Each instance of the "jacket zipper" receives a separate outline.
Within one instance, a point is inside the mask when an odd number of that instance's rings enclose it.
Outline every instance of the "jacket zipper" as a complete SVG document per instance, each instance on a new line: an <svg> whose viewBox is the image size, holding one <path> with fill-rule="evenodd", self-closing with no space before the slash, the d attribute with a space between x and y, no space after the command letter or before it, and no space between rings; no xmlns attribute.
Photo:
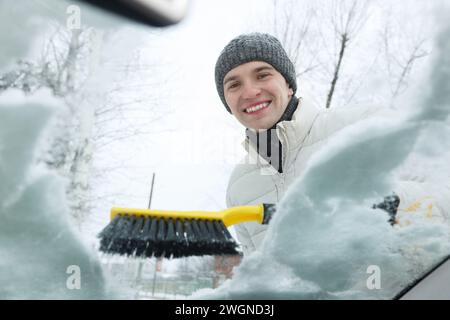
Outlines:
<svg viewBox="0 0 450 320"><path fill-rule="evenodd" d="M282 173L277 172L278 177L277 178L276 186L279 191L278 196L278 200L280 200L282 195L284 194L284 185L286 173L286 166L288 158L288 152L286 144L287 138L284 129L280 128L279 131L281 134L280 141L282 145L282 157L281 161L282 165Z"/></svg>

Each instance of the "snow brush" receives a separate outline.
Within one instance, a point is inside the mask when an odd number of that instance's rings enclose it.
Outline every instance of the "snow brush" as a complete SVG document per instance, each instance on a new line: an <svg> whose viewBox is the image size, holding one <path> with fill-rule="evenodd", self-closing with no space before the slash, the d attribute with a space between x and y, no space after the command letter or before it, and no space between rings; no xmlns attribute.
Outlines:
<svg viewBox="0 0 450 320"><path fill-rule="evenodd" d="M158 257L175 258L191 256L214 255L228 255L237 254L237 244L226 227L242 222L255 221L261 224L268 224L275 210L275 204L260 204L231 207L219 212L199 211L176 211L145 209L121 208L115 207L111 209L110 222L99 234L100 242L100 251L111 254L116 254L137 257Z"/></svg>

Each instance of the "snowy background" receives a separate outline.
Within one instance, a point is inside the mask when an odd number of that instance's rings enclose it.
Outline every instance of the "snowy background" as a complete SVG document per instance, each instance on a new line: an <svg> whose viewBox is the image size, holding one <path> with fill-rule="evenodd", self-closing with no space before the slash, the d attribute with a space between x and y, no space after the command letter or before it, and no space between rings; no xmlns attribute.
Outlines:
<svg viewBox="0 0 450 320"><path fill-rule="evenodd" d="M382 214L376 215L370 207L374 199L380 199L395 189L395 178L415 175L437 194L447 195L445 181L450 181L448 166L448 73L447 18L444 1L423 2L419 1L345 1L340 3L329 1L192 1L188 16L178 25L163 29L145 27L104 15L89 7L68 1L37 0L12 4L0 1L1 42L6 44L0 54L0 254L0 298L137 298L143 280L154 281L156 263L105 257L98 255L96 235L108 222L109 209L113 206L147 207L152 172L156 173L152 208L218 210L225 208L225 188L233 164L239 161L244 152L240 145L245 131L225 110L217 96L214 81L214 63L223 46L240 33L254 31L272 32L281 39L296 63L301 95L307 95L324 109L339 54L343 31L349 38L331 108L371 104L389 109L377 118L351 128L334 139L281 203L279 213L271 225L263 253L250 256L235 271L235 276L215 291L201 290L194 298L390 298L412 279L449 251L446 223L419 221L394 232ZM211 259L164 261L159 278L189 273L193 274L211 264ZM382 272L383 290L367 290L366 283L368 265L378 265ZM71 265L81 269L81 289L68 289ZM192 280L200 287L211 287L206 279L199 276ZM74 28L72 18L80 7L80 29ZM145 271L141 280L135 277L136 268ZM348 30L343 22L352 13ZM364 181L360 180L361 172L366 172Z"/></svg>

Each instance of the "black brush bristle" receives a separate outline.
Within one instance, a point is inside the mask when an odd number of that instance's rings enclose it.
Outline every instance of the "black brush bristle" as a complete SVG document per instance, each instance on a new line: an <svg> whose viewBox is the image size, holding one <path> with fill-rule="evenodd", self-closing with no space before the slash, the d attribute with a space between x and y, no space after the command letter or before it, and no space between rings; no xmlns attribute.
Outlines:
<svg viewBox="0 0 450 320"><path fill-rule="evenodd" d="M140 233L136 236L136 238L132 240L136 247L135 255L138 257L144 256L144 254L147 248L148 244L150 228L152 223L152 220L148 218L144 218L143 226Z"/></svg>
<svg viewBox="0 0 450 320"><path fill-rule="evenodd" d="M136 255L138 250L139 248L140 250L141 244L139 238L142 232L144 224L144 217L138 217L135 221L130 238L127 244L127 254Z"/></svg>
<svg viewBox="0 0 450 320"><path fill-rule="evenodd" d="M223 245L223 250L224 254L236 254L236 250L237 244L225 225L220 221L214 221L213 224L216 231L216 235L217 233L221 239L222 239L220 243Z"/></svg>
<svg viewBox="0 0 450 320"><path fill-rule="evenodd" d="M191 256L216 255L228 255L237 254L237 244L222 221L218 220L213 221L197 219L167 219L152 217L140 217L125 215L117 215L101 232L98 236L100 239L100 251L112 254L141 257L156 257L177 258Z"/></svg>
<svg viewBox="0 0 450 320"><path fill-rule="evenodd" d="M183 252L182 248L183 248L187 247L189 243L186 234L185 230L183 228L183 224L180 220L176 220L175 224L176 224L175 230L176 234L176 241L177 241L174 249L173 256L174 258L178 258L183 256Z"/></svg>

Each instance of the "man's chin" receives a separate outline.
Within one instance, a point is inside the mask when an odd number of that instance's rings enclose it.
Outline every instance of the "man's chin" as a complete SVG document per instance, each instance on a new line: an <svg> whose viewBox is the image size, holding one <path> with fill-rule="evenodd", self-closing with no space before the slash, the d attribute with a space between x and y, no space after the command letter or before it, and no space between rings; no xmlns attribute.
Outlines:
<svg viewBox="0 0 450 320"><path fill-rule="evenodd" d="M275 123L276 122L267 121L266 118L264 122L262 119L258 121L240 121L242 125L243 125L247 128L255 130L266 130L272 127Z"/></svg>
<svg viewBox="0 0 450 320"><path fill-rule="evenodd" d="M272 125L254 125L250 126L248 126L246 127L254 130L266 130L272 127Z"/></svg>

